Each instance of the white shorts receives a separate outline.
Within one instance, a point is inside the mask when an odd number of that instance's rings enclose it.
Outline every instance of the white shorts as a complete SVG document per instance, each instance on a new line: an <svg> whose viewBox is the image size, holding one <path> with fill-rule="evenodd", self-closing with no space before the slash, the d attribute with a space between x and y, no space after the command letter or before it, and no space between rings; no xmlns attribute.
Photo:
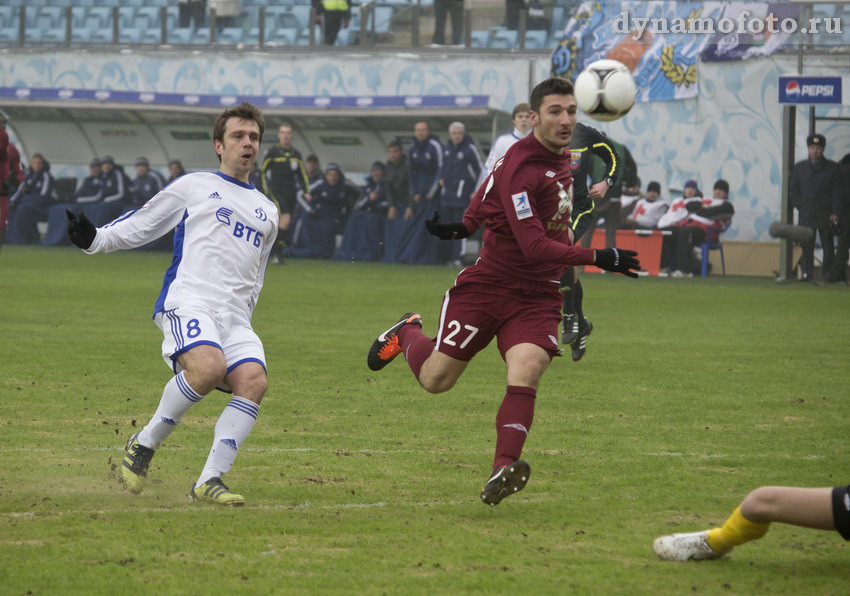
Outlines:
<svg viewBox="0 0 850 596"><path fill-rule="evenodd" d="M266 370L265 357L262 343L252 328L249 321L238 313L214 312L198 307L190 306L165 311L155 314L154 321L163 333L162 356L167 365L177 374L184 368L178 362L179 355L199 345L209 345L219 348L223 352L228 373L240 365L249 362L257 362Z"/></svg>

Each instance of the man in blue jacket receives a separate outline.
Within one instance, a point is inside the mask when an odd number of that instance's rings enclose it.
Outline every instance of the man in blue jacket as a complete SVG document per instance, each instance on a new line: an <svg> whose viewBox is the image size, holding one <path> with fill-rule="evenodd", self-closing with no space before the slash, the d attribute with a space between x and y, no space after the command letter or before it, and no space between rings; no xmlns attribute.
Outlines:
<svg viewBox="0 0 850 596"><path fill-rule="evenodd" d="M85 177L75 192L73 202L65 202L50 207L47 220L48 224L47 232L42 244L52 246L61 246L70 245L67 231L68 219L66 215L66 209L81 210L89 219L94 218L98 203L102 200L102 188L103 180L101 176L101 159L94 159L90 162L89 171L89 176Z"/></svg>
<svg viewBox="0 0 850 596"><path fill-rule="evenodd" d="M108 155L101 158L102 178L102 188L103 196L94 217L91 221L96 227L100 227L112 221L133 207L130 203L130 182L121 165L116 165L114 159Z"/></svg>
<svg viewBox="0 0 850 596"><path fill-rule="evenodd" d="M439 181L442 190L439 201L440 218L445 217L447 221L461 221L475 191L483 166L480 154L472 139L465 131L465 125L459 122L454 122L449 127L449 140L444 146L442 166ZM450 265L462 266L461 260L466 251L466 238L443 243L442 249L447 251L447 260Z"/></svg>
<svg viewBox="0 0 850 596"><path fill-rule="evenodd" d="M49 171L50 165L41 153L34 153L25 174L24 179L16 191L10 198L10 225L8 243L13 244L31 244L38 243L40 239L37 224L42 221L46 221L49 209L57 200L55 181Z"/></svg>
<svg viewBox="0 0 850 596"><path fill-rule="evenodd" d="M339 165L335 163L329 163L326 168L324 178L312 184L307 195L299 193L294 228L292 237L293 243L288 250L289 255L302 258L329 258L334 254L336 234L342 230L358 191L348 183Z"/></svg>
<svg viewBox="0 0 850 596"><path fill-rule="evenodd" d="M437 264L437 241L427 233L424 223L433 213L439 189L438 181L442 166L443 148L437 136L431 133L427 122L416 122L414 129L414 136L408 155L409 179L413 217L406 221L406 227L397 252L397 260L402 263Z"/></svg>

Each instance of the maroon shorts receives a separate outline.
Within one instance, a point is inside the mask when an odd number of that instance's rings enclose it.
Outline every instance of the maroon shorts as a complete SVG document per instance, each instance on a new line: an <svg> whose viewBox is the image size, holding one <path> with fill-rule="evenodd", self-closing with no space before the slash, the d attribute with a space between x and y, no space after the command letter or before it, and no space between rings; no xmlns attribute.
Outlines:
<svg viewBox="0 0 850 596"><path fill-rule="evenodd" d="M510 348L521 343L530 343L540 346L552 356L559 355L558 328L561 321L562 296L557 281L552 283L526 281L508 277L502 274L482 270L474 265L463 270L457 278L454 286L446 292L441 310L436 350L459 360L469 361L478 352L487 346L495 335L502 359Z"/></svg>

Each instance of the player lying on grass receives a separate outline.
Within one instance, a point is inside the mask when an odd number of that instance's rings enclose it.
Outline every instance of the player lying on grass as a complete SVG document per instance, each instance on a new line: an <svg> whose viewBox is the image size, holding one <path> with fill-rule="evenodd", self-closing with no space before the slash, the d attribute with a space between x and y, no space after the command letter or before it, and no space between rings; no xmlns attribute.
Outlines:
<svg viewBox="0 0 850 596"><path fill-rule="evenodd" d="M670 535L657 538L652 545L655 553L664 560L677 561L716 559L730 552L734 547L764 537L773 521L822 530L836 530L846 540L850 540L850 485L831 488L761 487L749 494L722 527L706 531Z"/></svg>
<svg viewBox="0 0 850 596"><path fill-rule="evenodd" d="M591 265L637 278L637 252L616 249L594 250L573 245L570 227L571 191L570 153L567 148L576 124L576 105L571 81L553 77L534 87L530 102L534 132L512 146L477 191L461 223L441 224L436 218L428 223L430 233L446 239L474 231L482 222L487 226L478 262L462 271L444 297L436 339L429 338L421 331L422 321L418 314L408 313L375 340L366 359L371 370L380 370L402 351L415 377L426 391L439 394L452 388L476 353L486 347L494 337L507 367L507 390L496 418L497 444L492 474L481 493L481 499L491 506L525 487L531 467L519 458L531 425L539 380L553 357L559 354L558 329L561 319L561 297L558 281L568 265Z"/></svg>
<svg viewBox="0 0 850 596"><path fill-rule="evenodd" d="M220 478L231 469L238 450L252 429L268 384L262 343L251 327L250 319L262 286L266 266L277 232L278 213L275 205L247 181L264 131L262 112L247 102L224 111L216 120L212 144L221 164L218 172L195 172L176 179L136 211L130 212L97 230L82 212L68 212L71 240L89 254L136 248L160 237L176 227L173 258L154 309L154 320L164 334L162 353L167 365L177 374L166 384L158 408L146 426L129 439L121 471L128 490L139 493L146 482L150 461L159 445L170 435L190 408L217 387L234 392L216 423L212 448L197 482L190 489L191 498L226 505L243 505L245 498L230 491Z"/></svg>

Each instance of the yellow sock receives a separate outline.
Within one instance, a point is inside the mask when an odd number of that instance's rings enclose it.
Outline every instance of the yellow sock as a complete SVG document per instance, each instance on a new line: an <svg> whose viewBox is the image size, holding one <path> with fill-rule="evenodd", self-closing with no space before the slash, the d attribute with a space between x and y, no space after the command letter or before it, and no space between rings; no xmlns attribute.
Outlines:
<svg viewBox="0 0 850 596"><path fill-rule="evenodd" d="M734 547L762 537L767 533L771 523L757 523L749 521L741 514L739 505L721 528L716 528L709 531L707 538L709 546L716 552L721 554L729 551Z"/></svg>

